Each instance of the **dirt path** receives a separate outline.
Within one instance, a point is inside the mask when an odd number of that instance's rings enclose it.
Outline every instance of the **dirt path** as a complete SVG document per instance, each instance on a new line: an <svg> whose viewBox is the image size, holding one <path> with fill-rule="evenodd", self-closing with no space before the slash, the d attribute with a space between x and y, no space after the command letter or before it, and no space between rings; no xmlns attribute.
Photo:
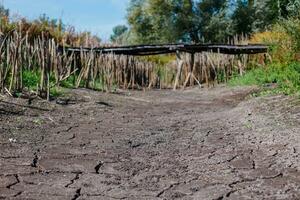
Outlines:
<svg viewBox="0 0 300 200"><path fill-rule="evenodd" d="M72 91L73 100L67 105L35 101L26 107L14 104L28 105L25 100L3 99L0 104L0 199L106 199L206 199L210 200L235 199L300 199L300 105L299 100L288 97L278 96L244 99L251 92L251 88L230 89L221 87L209 91L194 89L176 92L170 91L126 92L119 94L105 94L83 90Z"/></svg>

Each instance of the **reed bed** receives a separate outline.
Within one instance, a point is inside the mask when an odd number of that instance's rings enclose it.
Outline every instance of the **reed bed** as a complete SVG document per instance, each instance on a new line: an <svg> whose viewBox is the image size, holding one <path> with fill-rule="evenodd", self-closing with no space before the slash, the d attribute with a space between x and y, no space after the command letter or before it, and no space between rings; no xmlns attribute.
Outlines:
<svg viewBox="0 0 300 200"><path fill-rule="evenodd" d="M50 99L52 90L57 87L82 87L109 92L119 88L124 89L131 89L172 88L177 80L178 84L174 88L183 88L189 86L208 84L209 88L217 82L226 82L233 76L237 74L243 74L245 69L251 58L246 55L242 56L232 55L224 55L216 53L200 53L194 54L180 53L180 60L173 59L166 63L154 62L150 57L138 57L122 55L104 54L95 53L93 50L87 52L82 50L80 53L73 53L60 48L58 44L53 40L44 38L43 35L29 42L28 36L15 31L5 37L1 37L0 44L0 91L13 96L17 96L25 92L45 98ZM182 63L181 73L178 73L178 62Z"/></svg>

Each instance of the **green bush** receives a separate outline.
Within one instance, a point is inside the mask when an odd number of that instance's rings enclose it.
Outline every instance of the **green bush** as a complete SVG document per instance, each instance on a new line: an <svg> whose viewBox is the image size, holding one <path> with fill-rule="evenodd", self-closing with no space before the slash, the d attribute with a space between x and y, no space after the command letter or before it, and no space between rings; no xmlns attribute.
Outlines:
<svg viewBox="0 0 300 200"><path fill-rule="evenodd" d="M293 50L297 52L298 51L300 50L300 19L296 18L295 19L291 18L290 19L282 20L282 21L278 23L277 28L278 28L282 27L285 32L289 35L292 41Z"/></svg>

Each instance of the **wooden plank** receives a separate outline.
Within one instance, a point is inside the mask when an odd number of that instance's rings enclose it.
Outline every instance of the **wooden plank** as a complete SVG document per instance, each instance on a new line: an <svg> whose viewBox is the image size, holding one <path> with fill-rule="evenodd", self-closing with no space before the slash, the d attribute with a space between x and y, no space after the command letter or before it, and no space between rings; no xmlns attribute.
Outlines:
<svg viewBox="0 0 300 200"><path fill-rule="evenodd" d="M259 44L241 45L235 45L213 44L167 44L165 45L145 45L123 46L108 47L92 48L86 48L66 47L62 47L58 48L62 51L64 49L70 52L79 52L83 51L84 52L93 51L97 53L106 54L126 55L139 56L154 55L161 54L176 53L177 51L181 52L194 53L207 52L211 52L225 54L251 54L268 53L268 46L263 45Z"/></svg>

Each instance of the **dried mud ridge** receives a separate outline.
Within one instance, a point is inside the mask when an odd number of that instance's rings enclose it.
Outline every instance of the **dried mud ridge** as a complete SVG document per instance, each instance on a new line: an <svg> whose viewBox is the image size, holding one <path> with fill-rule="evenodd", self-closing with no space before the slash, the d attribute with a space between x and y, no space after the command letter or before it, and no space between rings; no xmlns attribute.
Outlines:
<svg viewBox="0 0 300 200"><path fill-rule="evenodd" d="M239 88L231 89L221 87L209 90L192 89L178 92L169 91L125 92L118 94L105 94L84 90L69 91L72 98L72 104L62 104L33 101L29 107L24 99L1 99L0 107L0 199L157 199L202 199L215 200L238 199L300 199L300 161L299 157L300 147L300 127L299 122L300 104L299 100L291 97L277 96L254 98L246 98L253 88Z"/></svg>

